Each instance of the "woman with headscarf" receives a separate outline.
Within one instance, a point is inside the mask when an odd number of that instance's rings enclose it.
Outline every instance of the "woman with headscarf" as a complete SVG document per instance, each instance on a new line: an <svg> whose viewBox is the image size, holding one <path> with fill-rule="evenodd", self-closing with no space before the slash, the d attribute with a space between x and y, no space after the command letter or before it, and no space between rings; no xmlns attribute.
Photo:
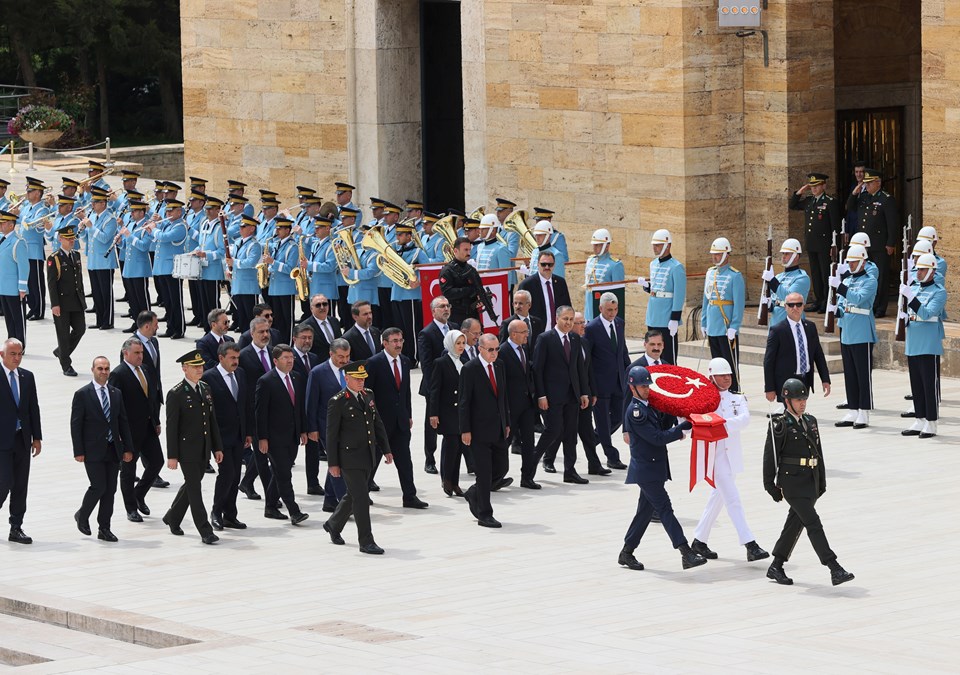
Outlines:
<svg viewBox="0 0 960 675"><path fill-rule="evenodd" d="M463 449L461 444L457 403L459 395L459 380L462 364L460 358L466 346L466 338L460 330L450 330L444 338L445 353L434 362L429 392L430 425L442 436L440 471L443 491L449 496L463 496L459 485L460 468Z"/></svg>

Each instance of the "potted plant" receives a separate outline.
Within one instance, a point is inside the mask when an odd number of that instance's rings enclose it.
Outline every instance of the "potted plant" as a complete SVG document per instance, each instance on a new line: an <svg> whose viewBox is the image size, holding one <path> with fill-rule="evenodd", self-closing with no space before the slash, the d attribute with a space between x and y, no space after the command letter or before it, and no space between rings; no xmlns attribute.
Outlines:
<svg viewBox="0 0 960 675"><path fill-rule="evenodd" d="M18 111L17 115L8 122L8 133L20 136L25 142L32 142L38 146L45 146L55 141L73 126L73 120L64 111L54 107L45 105L27 105Z"/></svg>

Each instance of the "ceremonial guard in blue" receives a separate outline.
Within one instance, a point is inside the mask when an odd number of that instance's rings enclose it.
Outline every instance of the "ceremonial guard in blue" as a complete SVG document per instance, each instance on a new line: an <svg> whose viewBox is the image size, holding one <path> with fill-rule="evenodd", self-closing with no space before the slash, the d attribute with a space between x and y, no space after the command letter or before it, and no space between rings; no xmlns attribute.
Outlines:
<svg viewBox="0 0 960 675"><path fill-rule="evenodd" d="M349 287L338 268L336 276L337 294L331 297L331 311L336 304L338 317L344 332L354 324L348 295ZM342 207L338 217L333 223L331 230L331 248L335 241L340 241L339 232L342 230L359 239L359 234L356 223L362 212L352 207Z"/></svg>
<svg viewBox="0 0 960 675"><path fill-rule="evenodd" d="M417 344L416 335L423 324L422 305L419 277L407 289L393 282L391 295L392 311L395 320L394 327L400 328L405 336L412 336L404 341L402 353L410 359L415 368L419 357L416 350ZM426 260L421 250L412 240L414 228L411 224L401 223L396 226L396 251L404 261L412 267L418 264L423 264Z"/></svg>
<svg viewBox="0 0 960 675"><path fill-rule="evenodd" d="M850 275L843 279L838 275L830 277L829 284L836 289L838 297L837 308L827 307L828 312L835 311L841 328L841 347L846 395L849 410L841 421L836 422L834 426L843 427L863 428L869 425L869 411L873 408L872 389L872 345L877 341L873 305L877 291L877 281L866 273L864 264L867 258L867 251L861 245L850 245L846 255L846 262L850 268Z"/></svg>
<svg viewBox="0 0 960 675"><path fill-rule="evenodd" d="M184 337L186 325L184 316L181 280L172 276L174 257L184 253L186 241L189 237L187 227L182 217L184 203L175 199L167 199L164 205L167 216L163 221L152 221L148 225L151 229L157 245L154 260L153 273L158 290L162 288L162 295L165 300L167 331L161 336L176 339Z"/></svg>
<svg viewBox="0 0 960 675"><path fill-rule="evenodd" d="M552 210L542 207L534 207L534 214L533 219L534 223L546 222L550 224L551 230L549 243L551 247L562 254L564 261L570 260L565 235L551 223L556 212ZM561 273L555 272L555 274L563 275Z"/></svg>
<svg viewBox="0 0 960 675"><path fill-rule="evenodd" d="M857 244L862 246L868 251L871 246L871 241L869 236L864 232L857 232L850 237L849 245ZM879 270L876 264L869 259L865 261L864 269L868 275L879 282ZM837 274L844 278L850 275L850 269L845 260L839 263L837 269Z"/></svg>
<svg viewBox="0 0 960 675"><path fill-rule="evenodd" d="M939 284L944 285L946 276L948 271L948 262L936 252L936 245L940 241L936 230L933 226L924 226L919 231L917 235L917 242L926 241L930 243L931 248L930 252L934 255L937 262L937 266L936 277Z"/></svg>
<svg viewBox="0 0 960 675"><path fill-rule="evenodd" d="M521 240L519 233L511 230L505 230L504 226L507 219L513 212L516 206L515 202L499 197L496 200L495 215L499 224L500 230L505 241L511 258L518 257L519 253Z"/></svg>
<svg viewBox="0 0 960 675"><path fill-rule="evenodd" d="M53 353L59 360L63 374L69 376L78 376L72 366L71 356L86 330L84 313L86 305L80 254L72 249L76 236L76 231L72 225L67 225L58 231L60 248L49 256L46 262L46 281L49 287L51 306L57 338L57 348Z"/></svg>
<svg viewBox="0 0 960 675"><path fill-rule="evenodd" d="M948 292L936 278L938 262L934 254L920 255L915 266L917 279L909 285L901 284L900 293L907 301L906 349L915 420L912 426L901 433L905 436L932 437L936 435L939 412L938 359L943 353L943 341L945 337L943 323Z"/></svg>
<svg viewBox="0 0 960 675"><path fill-rule="evenodd" d="M126 259L121 275L127 282L128 303L133 320L132 325L124 330L125 333L136 333L136 317L143 311L150 309L148 286L149 280L152 276L152 265L150 254L153 238L146 226L149 221L146 214L148 206L143 201L128 201L128 219L119 232L123 239Z"/></svg>
<svg viewBox="0 0 960 675"><path fill-rule="evenodd" d="M865 168L863 181L857 185L848 199L846 207L848 211L856 208L859 220L853 230L865 232L870 238L872 245L867 247L868 258L877 265L880 275L873 311L876 318L885 316L887 305L889 262L889 256L894 253L901 228L900 218L895 199L882 188L881 174L874 169Z"/></svg>
<svg viewBox="0 0 960 675"><path fill-rule="evenodd" d="M263 249L255 236L258 221L251 215L243 215L241 218L239 238L233 243L232 254L233 261L231 289L231 296L236 312L236 321L240 330L244 331L248 330L253 316L253 309L260 291L258 281L257 266L261 261Z"/></svg>
<svg viewBox="0 0 960 675"><path fill-rule="evenodd" d="M810 173L807 177L807 182L790 196L789 209L804 212L805 247L810 265L814 299L806 311L817 312L824 312L827 302L827 280L830 269L830 252L834 233L837 237L837 245L842 247L844 243L840 238L842 224L839 200L825 192L828 175L820 173ZM795 264L799 265L799 259Z"/></svg>
<svg viewBox="0 0 960 675"><path fill-rule="evenodd" d="M612 237L607 229L601 228L594 232L591 239L593 253L587 260L585 268L585 285L586 283L584 310L585 319L589 321L596 317L594 307L593 296L595 292L589 287L594 284L618 282L624 281L625 277L624 265L621 260L612 256L610 252Z"/></svg>
<svg viewBox="0 0 960 675"><path fill-rule="evenodd" d="M45 189L43 182L35 178L27 177L26 200L21 206L18 213L18 230L25 245L30 268L28 283L27 305L28 309L27 320L39 320L45 317L46 288L43 269L45 257L44 246L45 242L44 229L45 218L53 215L49 205L42 200Z"/></svg>
<svg viewBox="0 0 960 675"><path fill-rule="evenodd" d="M251 217L255 217L255 211L253 206L244 194L247 184L236 180L228 180L228 197L240 197L243 204L242 214Z"/></svg>
<svg viewBox="0 0 960 675"><path fill-rule="evenodd" d="M4 318L8 337L18 339L25 346L25 332L26 328L24 306L28 287L29 263L25 246L15 231L17 216L7 211L0 211L0 305Z"/></svg>
<svg viewBox="0 0 960 675"><path fill-rule="evenodd" d="M74 214L75 199L62 194L57 196L57 215L53 217L53 224L50 230L45 236L50 244L53 251L57 251L60 247L60 243L58 234L59 230L68 226L73 227L75 233L78 233L79 227L79 220ZM75 238L72 250L80 253L79 238Z"/></svg>
<svg viewBox="0 0 960 675"><path fill-rule="evenodd" d="M767 282L770 294L770 302L772 306L769 322L771 327L786 319L785 298L792 293L799 293L806 303L811 287L811 281L808 275L799 265L799 259L801 252L800 241L791 238L784 241L780 250L784 271L774 276L773 269L765 269L761 277Z"/></svg>
<svg viewBox="0 0 960 675"><path fill-rule="evenodd" d="M476 247L476 259L478 271L497 269L512 268L513 265L508 247L498 239L499 224L494 214L487 214L481 219L480 230L481 243ZM508 287L512 288L516 283L516 273L512 271L508 275Z"/></svg>
<svg viewBox="0 0 960 675"><path fill-rule="evenodd" d="M554 255L555 263L553 275L565 277L565 264L568 260L567 254L555 246L551 241L553 237L553 231L552 224L547 220L541 220L533 227L533 234L539 247L532 251L528 273L535 274L539 268L539 258L542 253L551 253ZM521 273L525 272L522 267Z"/></svg>
<svg viewBox="0 0 960 675"><path fill-rule="evenodd" d="M200 324L205 332L209 332L208 314L212 309L219 308L220 284L226 280L224 261L225 255L225 242L219 216L223 203L219 198L209 197L205 205L205 217L200 221L198 233L198 248L192 253L201 259L201 276L199 282L199 296L200 304L199 311L195 312L200 318Z"/></svg>
<svg viewBox="0 0 960 675"><path fill-rule="evenodd" d="M329 234L332 223L331 218L318 216L314 221L314 236L309 246L306 263L303 268L310 278L310 296L321 294L331 300L337 297L337 279L341 279Z"/></svg>
<svg viewBox="0 0 960 675"><path fill-rule="evenodd" d="M88 235L87 264L91 285L95 323L87 327L105 330L114 328L114 299L113 288L114 272L118 267L115 245L118 226L116 218L107 208L107 193L95 188L91 192L91 213L81 223L87 229Z"/></svg>
<svg viewBox="0 0 960 675"><path fill-rule="evenodd" d="M648 370L642 366L633 366L629 372L627 382L633 397L624 414L623 427L624 433L629 439L631 457L625 484L638 484L640 491L637 510L624 539L624 545L617 562L630 569L641 570L645 568L633 555L655 513L659 515L660 521L671 540L673 547L681 552L683 570L705 564L707 560L692 550L674 513L670 499L665 488L665 482L671 479L667 448L667 444L682 439L684 431L693 427L689 420L664 429L664 415L649 404L650 386L653 382Z"/></svg>
<svg viewBox="0 0 960 675"><path fill-rule="evenodd" d="M745 286L742 274L729 264L729 256L733 249L726 238L721 237L714 240L710 251L714 264L706 273L701 321L701 328L706 334L710 347L712 357L722 357L730 363L733 371L733 380L731 391L739 392L739 346L738 333L742 323L745 306Z"/></svg>
<svg viewBox="0 0 960 675"><path fill-rule="evenodd" d="M297 241L290 235L292 220L279 215L275 220L276 234L277 240L270 253L265 249L263 261L268 264L270 273L270 305L274 313L273 327L280 333L282 343L292 344L296 287L294 280L290 276L290 272L299 267L299 254Z"/></svg>
<svg viewBox="0 0 960 675"><path fill-rule="evenodd" d="M686 273L683 264L672 256L672 236L667 229L659 229L653 235L651 241L654 257L649 266L649 279L641 277L637 281L649 295L646 313L647 330L659 330L664 337L664 348L661 359L667 364L677 364L679 342L678 331L682 321L682 312L686 294Z"/></svg>

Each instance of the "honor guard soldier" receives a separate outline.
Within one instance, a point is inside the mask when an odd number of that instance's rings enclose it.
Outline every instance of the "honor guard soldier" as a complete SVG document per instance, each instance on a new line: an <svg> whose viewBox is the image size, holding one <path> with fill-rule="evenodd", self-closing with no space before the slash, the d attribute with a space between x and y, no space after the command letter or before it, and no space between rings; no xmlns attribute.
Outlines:
<svg viewBox="0 0 960 675"><path fill-rule="evenodd" d="M364 361L355 361L342 369L347 386L331 397L327 409L326 442L327 462L332 478L342 478L347 485L347 492L322 528L328 532L333 544L341 545L345 543L341 533L348 519L352 515L358 530L359 550L364 553L377 555L385 552L373 540L369 507L369 486L373 469L376 464L379 449L388 465L393 459L384 425L377 410L373 393L362 389L367 375Z"/></svg>
<svg viewBox="0 0 960 675"><path fill-rule="evenodd" d="M129 333L137 332L136 317L143 311L150 309L148 284L152 274L152 266L150 258L150 251L153 240L146 226L149 221L147 217L148 205L141 201L129 201L128 206L129 218L127 224L119 231L125 243L126 260L122 273L123 278L128 280L127 289L129 306L134 322L122 332Z"/></svg>
<svg viewBox="0 0 960 675"><path fill-rule="evenodd" d="M115 305L113 290L114 272L119 266L115 245L118 226L116 218L107 208L107 193L94 187L90 193L90 206L91 212L81 223L86 229L88 234L87 263L88 273L90 277L95 323L87 327L105 330L113 329Z"/></svg>
<svg viewBox="0 0 960 675"><path fill-rule="evenodd" d="M555 262L553 273L557 276L565 277L565 264L568 260L568 256L552 243L554 232L552 225L549 220L541 220L533 227L533 235L539 247L532 251L528 273L535 274L539 268L539 256L544 253L553 253ZM521 273L525 272L521 267Z"/></svg>
<svg viewBox="0 0 960 675"><path fill-rule="evenodd" d="M569 259L568 249L564 234L552 224L555 214L553 210L542 207L534 207L534 223L538 223L544 221L550 223L552 232L550 238L549 243L554 249L562 254L565 261Z"/></svg>
<svg viewBox="0 0 960 675"><path fill-rule="evenodd" d="M162 337L177 339L184 337L186 325L184 316L181 279L172 277L174 257L183 253L188 234L187 226L182 217L184 203L175 199L167 199L164 205L167 216L162 220L155 220L148 224L156 245L156 253L154 258L153 273L158 289L165 301L167 329Z"/></svg>
<svg viewBox="0 0 960 675"><path fill-rule="evenodd" d="M169 469L175 470L179 467L183 473L184 481L162 521L174 535L184 535L180 526L188 507L204 544L213 544L220 539L213 532L203 501L201 483L212 454L219 465L223 458L221 437L215 415L213 398L209 385L201 380L205 361L199 351L193 350L177 359L184 373L184 379L169 391L166 398L166 444Z"/></svg>
<svg viewBox="0 0 960 675"><path fill-rule="evenodd" d="M871 246L871 241L869 236L864 232L859 232L852 235L849 242L850 245L861 245L864 249L869 250ZM879 269L875 263L868 259L866 259L864 267L866 274L879 282ZM844 259L838 266L837 271L841 278L845 278L850 275L850 271L849 266Z"/></svg>
<svg viewBox="0 0 960 675"><path fill-rule="evenodd" d="M299 254L297 242L290 234L293 221L285 217L279 216L274 220L276 229L276 241L270 249L264 248L263 261L269 266L270 276L270 305L274 313L274 328L279 331L281 342L288 344L292 343L296 289L295 281L290 276L290 272L299 267Z"/></svg>
<svg viewBox="0 0 960 675"><path fill-rule="evenodd" d="M201 317L200 324L206 333L210 331L208 317L210 310L220 307L220 286L226 279L224 260L225 256L225 245L224 236L219 219L223 201L215 197L208 197L204 209L206 214L199 227L198 247L192 253L201 259L201 276L199 282L199 295L200 305L196 313Z"/></svg>
<svg viewBox="0 0 960 675"><path fill-rule="evenodd" d="M495 215L487 214L482 217L480 225L480 236L481 242L477 247L476 252L477 270L485 270L508 268L513 267L509 250L505 244L499 240L498 235L499 224ZM512 288L516 282L516 273L512 271L508 275L508 287Z"/></svg>
<svg viewBox="0 0 960 675"><path fill-rule="evenodd" d="M478 302L480 293L484 292L481 278L476 269L469 264L471 245L468 239L460 236L454 243L453 258L440 272L439 280L441 294L447 298L451 306L450 321L458 325L462 325L464 319L469 318L479 319Z"/></svg>
<svg viewBox="0 0 960 675"><path fill-rule="evenodd" d="M513 212L516 206L514 202L497 196L496 201L495 214L510 254L511 258L517 257L520 249L520 237L519 233L505 230L504 225L507 219Z"/></svg>
<svg viewBox="0 0 960 675"><path fill-rule="evenodd" d="M594 291L588 287L593 284L624 281L625 277L624 265L620 259L614 257L610 254L611 236L607 229L602 228L595 231L592 236L591 243L594 252L587 260L585 268L585 283L587 287L585 294L584 314L587 321L592 320L595 316L593 299Z"/></svg>
<svg viewBox="0 0 960 675"><path fill-rule="evenodd" d="M936 245L940 241L936 230L933 226L924 226L919 231L917 237L917 244L921 241L926 241L930 242L931 250L937 261L937 279L940 284L944 285L946 276L948 271L948 265L947 261L936 253Z"/></svg>
<svg viewBox="0 0 960 675"><path fill-rule="evenodd" d="M785 298L792 293L799 293L806 303L811 287L811 280L805 271L800 268L799 259L801 252L800 242L793 238L783 241L780 251L784 271L774 276L773 269L765 269L762 275L763 280L767 282L770 293L770 301L773 307L769 323L771 327L786 319ZM817 305L817 312L823 310Z"/></svg>
<svg viewBox="0 0 960 675"><path fill-rule="evenodd" d="M356 209L356 208L352 201L353 192L357 188L345 182L335 182L335 193L338 210L338 216L344 208Z"/></svg>
<svg viewBox="0 0 960 675"><path fill-rule="evenodd" d="M263 248L254 235L258 222L253 216L244 214L241 218L239 238L233 243L232 251L233 265L232 269L231 298L236 310L236 320L239 330L244 331L249 329L260 288L258 282L257 266L262 258Z"/></svg>
<svg viewBox="0 0 960 675"><path fill-rule="evenodd" d="M29 264L25 245L15 232L17 215L6 211L0 211L0 305L5 322L8 338L15 338L25 345L25 319L24 306L28 288Z"/></svg>
<svg viewBox="0 0 960 675"><path fill-rule="evenodd" d="M392 290L395 284L387 275L381 274L378 278L378 306L374 305L374 325L383 328L400 325L393 314L393 308L391 302ZM389 202L384 202L383 217L381 224L383 231L383 236L388 245L395 246L397 237L396 226L399 220L401 210L399 206Z"/></svg>
<svg viewBox="0 0 960 675"><path fill-rule="evenodd" d="M684 265L672 255L672 236L667 229L658 229L653 235L651 241L654 257L650 264L649 279L642 277L638 278L638 282L644 290L650 294L647 306L646 317L647 330L657 330L665 337L662 360L669 364L676 364L678 355L678 331L682 321L682 311L686 295L686 275Z"/></svg>
<svg viewBox="0 0 960 675"><path fill-rule="evenodd" d="M57 232L60 248L48 257L46 264L46 274L58 346L53 354L59 359L63 375L75 377L77 373L72 367L71 355L75 350L86 329L84 316L86 305L80 254L72 249L76 238L76 231L72 225L67 225Z"/></svg>
<svg viewBox="0 0 960 675"><path fill-rule="evenodd" d="M57 196L57 213L53 220L53 224L47 236L51 245L53 251L58 250L60 245L58 233L61 229L69 226L73 227L74 231L77 235L72 250L80 253L79 228L79 220L74 214L74 208L76 201L74 198L62 194Z"/></svg>
<svg viewBox="0 0 960 675"><path fill-rule="evenodd" d="M910 284L916 279L917 271L916 264L917 260L921 255L928 254L933 254L932 243L928 240L922 239L918 239L912 248L910 257L908 263L908 276ZM939 266L935 273L935 279L940 285L945 285L945 278L941 277Z"/></svg>
<svg viewBox="0 0 960 675"><path fill-rule="evenodd" d="M714 265L707 270L705 279L701 325L708 339L712 357L722 357L730 363L733 373L732 391L740 391L738 370L739 356L738 332L742 323L745 306L745 286L742 274L728 263L732 248L729 241L721 236L712 243L710 251Z"/></svg>
<svg viewBox="0 0 960 675"><path fill-rule="evenodd" d="M934 437L937 433L937 423L939 416L939 359L943 353L943 341L945 337L943 322L948 292L936 278L937 260L933 254L927 253L920 256L915 264L916 280L909 285L901 284L899 293L907 300L906 349L915 420L912 426L901 433L905 436L918 436L922 439Z"/></svg>
<svg viewBox="0 0 960 675"><path fill-rule="evenodd" d="M423 315L419 277L411 283L410 288L404 288L393 282L391 295L392 313L394 320L393 326L401 329L404 335L415 336L423 323ZM413 225L401 223L396 226L396 251L410 267L427 262L421 250L412 240L415 231ZM417 340L412 338L404 341L402 353L407 356L415 368L418 360L416 350Z"/></svg>
<svg viewBox="0 0 960 675"><path fill-rule="evenodd" d="M332 221L329 217L317 216L314 220L314 237L307 253L307 259L301 268L308 274L310 281L310 296L321 294L328 298L333 299L338 298L337 279L343 279L339 274L330 236Z"/></svg>
<svg viewBox="0 0 960 675"><path fill-rule="evenodd" d="M805 247L810 265L810 273L814 294L813 302L807 307L806 311L823 313L827 303L827 280L830 269L830 251L833 241L833 233L837 235L837 245L842 248L844 243L840 240L842 223L839 200L825 192L828 175L820 173L810 173L807 177L807 182L790 196L789 209L804 212Z"/></svg>
<svg viewBox="0 0 960 675"><path fill-rule="evenodd" d="M785 573L783 565L789 558L804 528L820 561L830 569L832 585L839 585L855 578L839 565L836 554L831 550L815 507L817 501L826 491L825 470L817 421L812 415L805 414L808 393L804 384L799 379L790 378L783 385L782 392L785 408L784 413L772 415L768 428L763 459L763 486L776 503L786 499L790 508L780 537L773 550L773 561L765 576L783 585L790 585L794 582Z"/></svg>
<svg viewBox="0 0 960 675"><path fill-rule="evenodd" d="M889 257L895 253L898 236L901 230L900 219L896 201L890 194L883 190L880 172L870 168L865 168L863 181L855 187L847 202L847 210L856 209L860 220L855 229L867 233L873 246L866 247L869 259L877 265L880 275L873 311L875 317L880 318L886 315L888 289Z"/></svg>
<svg viewBox="0 0 960 675"><path fill-rule="evenodd" d="M28 278L27 313L26 319L30 321L43 319L45 315L46 288L43 278L43 271L45 256L44 250L45 238L44 218L52 215L51 209L42 199L45 188L43 182L35 178L27 177L26 200L18 210L18 230L25 247L25 253L29 261L30 273Z"/></svg>
<svg viewBox="0 0 960 675"><path fill-rule="evenodd" d="M843 279L839 276L831 276L828 283L837 290L838 306L826 308L836 312L841 330L841 348L848 413L834 426L861 429L869 425L869 412L872 408L872 348L877 339L874 314L872 310L877 288L877 281L866 273L865 266L867 252L862 245L852 244L846 253L846 262L850 269L850 275Z"/></svg>

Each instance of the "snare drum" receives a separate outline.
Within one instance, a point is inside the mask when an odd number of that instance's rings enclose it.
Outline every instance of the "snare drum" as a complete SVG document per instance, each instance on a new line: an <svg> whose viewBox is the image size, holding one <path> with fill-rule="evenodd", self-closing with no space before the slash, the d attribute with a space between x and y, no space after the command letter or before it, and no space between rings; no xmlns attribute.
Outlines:
<svg viewBox="0 0 960 675"><path fill-rule="evenodd" d="M179 279L198 280L201 278L201 258L188 253L174 256L172 276Z"/></svg>

